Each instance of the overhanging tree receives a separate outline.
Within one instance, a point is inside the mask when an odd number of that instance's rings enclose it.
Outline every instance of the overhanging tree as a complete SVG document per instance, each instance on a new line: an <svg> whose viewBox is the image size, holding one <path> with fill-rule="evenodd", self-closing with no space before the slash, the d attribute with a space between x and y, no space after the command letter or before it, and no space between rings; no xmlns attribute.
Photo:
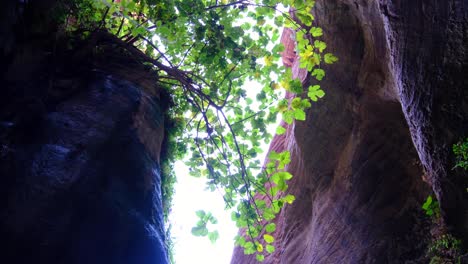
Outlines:
<svg viewBox="0 0 468 264"><path fill-rule="evenodd" d="M263 261L265 253L272 253L275 249L271 244L274 240L275 224L271 222L286 203L292 203L295 197L287 193L287 181L294 177L284 169L290 161L289 151L269 153L269 161L263 168L256 156L262 152L261 144L270 142L272 136L267 129L267 125L275 122L279 113L287 124L306 119L306 111L312 103L325 95L318 82L304 89L300 81L292 78L291 70L281 66L279 62L283 46L279 42L281 27L288 27L295 30L296 52L300 57L300 67L305 69L319 81L326 76L321 64L337 62L337 58L332 53L325 53L326 44L318 38L323 34L322 29L313 25L314 18L311 12L315 1L299 0L241 0L237 1L181 0L145 0L139 1L81 0L61 3L66 12L62 18L67 32L85 37L104 31L110 33L131 56L152 68L158 77L158 82L169 90L173 101L172 118L184 126L186 131L178 136L179 151L188 153L187 163L191 175L207 177L209 190L221 189L227 207L235 209L232 216L238 227L245 229L245 235L236 237L236 243L244 248L246 254L256 254L257 261ZM207 230L207 223L217 221L210 213L199 211L200 220L192 230L193 234L216 240L218 233ZM261 88L256 94L256 100L248 97L251 81L259 83ZM281 126L276 129L277 134L284 134L286 129ZM283 92L288 91L292 98L284 99Z"/></svg>

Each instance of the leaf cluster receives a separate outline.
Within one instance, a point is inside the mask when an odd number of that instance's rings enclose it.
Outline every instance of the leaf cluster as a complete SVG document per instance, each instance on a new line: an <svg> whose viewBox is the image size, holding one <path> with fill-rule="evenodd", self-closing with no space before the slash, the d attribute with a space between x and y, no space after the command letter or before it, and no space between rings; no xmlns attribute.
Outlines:
<svg viewBox="0 0 468 264"><path fill-rule="evenodd" d="M463 140L459 142L456 144L454 144L452 149L454 154L455 154L457 160L454 168L461 168L467 170L468 170L468 138L465 138L464 142Z"/></svg>
<svg viewBox="0 0 468 264"><path fill-rule="evenodd" d="M219 235L218 231L209 231L207 226L209 223L213 224L217 224L217 220L210 212L206 212L203 210L199 210L195 213L199 218L199 219L195 227L192 228L191 231L194 236L208 236L208 237L212 243L215 243L219 236Z"/></svg>
<svg viewBox="0 0 468 264"><path fill-rule="evenodd" d="M431 259L430 264L454 263L460 263L460 258L462 250L462 245L461 241L450 234L443 234L431 243L429 246L427 254Z"/></svg>

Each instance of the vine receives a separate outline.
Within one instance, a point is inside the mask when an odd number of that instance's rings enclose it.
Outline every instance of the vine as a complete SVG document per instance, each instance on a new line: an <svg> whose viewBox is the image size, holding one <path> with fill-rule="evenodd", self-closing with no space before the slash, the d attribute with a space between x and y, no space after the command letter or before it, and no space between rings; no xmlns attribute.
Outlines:
<svg viewBox="0 0 468 264"><path fill-rule="evenodd" d="M289 27L295 32L296 52L300 58L300 67L305 69L319 82L326 76L321 64L332 64L338 60L332 53L324 53L328 45L320 39L324 31L315 25L312 10L316 1L300 0L183 0L100 0L63 1L70 10L64 21L68 31L81 33L85 36L98 31L107 31L116 37L135 59L152 67L157 73L159 82L168 88L175 107L171 113L177 127L185 126L185 132L172 142L187 150L188 158L186 162L192 176L208 178L208 189L221 191L227 207L233 209L232 218L246 234L236 237L236 244L244 248L244 254L256 254L257 261L263 261L266 254L275 252L273 244L276 225L272 222L285 204L294 203L295 197L287 192L287 183L293 176L284 169L290 161L290 152L269 152L269 161L263 168L256 158L262 151L260 146L269 142L273 136L267 131L267 125L275 122L279 113L286 124L306 120L306 110L326 94L317 83L304 89L300 80L293 79L291 70L279 65L283 47L279 40L281 27ZM218 235L216 231L209 231L206 225L217 221L210 213L198 210L199 221L191 232L198 236L207 236L214 242ZM262 88L257 94L255 103L248 95L247 85L251 80L259 83ZM285 134L286 128L281 126L276 129L277 134ZM283 99L284 90L295 96L289 99Z"/></svg>

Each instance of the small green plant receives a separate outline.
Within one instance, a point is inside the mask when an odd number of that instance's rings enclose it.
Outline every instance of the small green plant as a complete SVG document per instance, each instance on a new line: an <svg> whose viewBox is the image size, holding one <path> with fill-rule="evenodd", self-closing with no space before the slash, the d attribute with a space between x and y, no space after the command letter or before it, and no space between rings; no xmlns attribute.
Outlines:
<svg viewBox="0 0 468 264"><path fill-rule="evenodd" d="M432 217L433 216L437 218L441 215L440 214L439 204L430 194L422 206L422 208L428 216Z"/></svg>
<svg viewBox="0 0 468 264"><path fill-rule="evenodd" d="M468 168L468 138L465 138L465 141L461 141L456 144L453 145L453 151L456 156L457 161L453 169L457 168L461 168L467 170Z"/></svg>
<svg viewBox="0 0 468 264"><path fill-rule="evenodd" d="M459 263L460 259L461 251L461 240L457 239L450 234L444 234L437 239L432 242L428 250L428 254L431 258L430 264L455 263ZM459 262L453 262L457 260Z"/></svg>
<svg viewBox="0 0 468 264"><path fill-rule="evenodd" d="M437 237L434 237L428 248L427 255L430 259L430 264L461 263L461 257L462 253L461 240L457 239L452 234L444 234ZM468 138L465 138L465 141L461 141L453 145L453 151L456 156L456 163L453 169L457 168L468 169ZM437 220L440 216L440 210L439 203L429 195L422 207L428 216L434 216Z"/></svg>

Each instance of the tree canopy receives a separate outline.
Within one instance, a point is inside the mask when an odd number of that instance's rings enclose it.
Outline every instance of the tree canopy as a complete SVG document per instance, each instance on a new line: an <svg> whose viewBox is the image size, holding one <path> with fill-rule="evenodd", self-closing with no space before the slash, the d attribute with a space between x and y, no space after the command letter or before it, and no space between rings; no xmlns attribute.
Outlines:
<svg viewBox="0 0 468 264"><path fill-rule="evenodd" d="M232 216L238 227L245 229L245 235L236 237L236 243L244 248L245 254L256 254L257 261L263 261L265 254L274 252L273 237L276 227L272 221L284 205L294 201L295 197L287 192L287 181L294 177L284 169L290 161L290 153L286 151L280 153L272 152L268 155L269 161L264 167L256 157L262 152L261 144L270 142L272 136L267 129L267 125L276 122L278 113L287 124L306 119L306 110L326 94L318 83L326 74L320 65L333 63L338 60L332 53L325 53L326 43L320 40L323 33L322 29L314 25L313 9L315 2L308 0L165 0L78 0L68 4L69 11L64 19L68 32L92 32L98 30L106 30L124 42L137 48L145 54L144 62L155 70L159 83L168 89L175 106L171 110L171 118L185 129L177 138L178 153L188 153L187 164L193 177L207 177L209 190L221 189L227 207L235 209ZM296 51L300 58L300 67L305 69L318 81L309 87L303 87L301 81L293 78L291 70L279 64L284 47L279 41L283 26L291 28L295 31ZM200 220L192 230L193 235L206 236L215 241L218 233L207 230L207 223L217 222L210 213L198 211ZM262 89L253 92L249 86L254 80ZM287 128L280 126L275 130L277 134L284 134ZM294 96L288 99L283 98L285 90ZM247 95L256 93L255 100Z"/></svg>

